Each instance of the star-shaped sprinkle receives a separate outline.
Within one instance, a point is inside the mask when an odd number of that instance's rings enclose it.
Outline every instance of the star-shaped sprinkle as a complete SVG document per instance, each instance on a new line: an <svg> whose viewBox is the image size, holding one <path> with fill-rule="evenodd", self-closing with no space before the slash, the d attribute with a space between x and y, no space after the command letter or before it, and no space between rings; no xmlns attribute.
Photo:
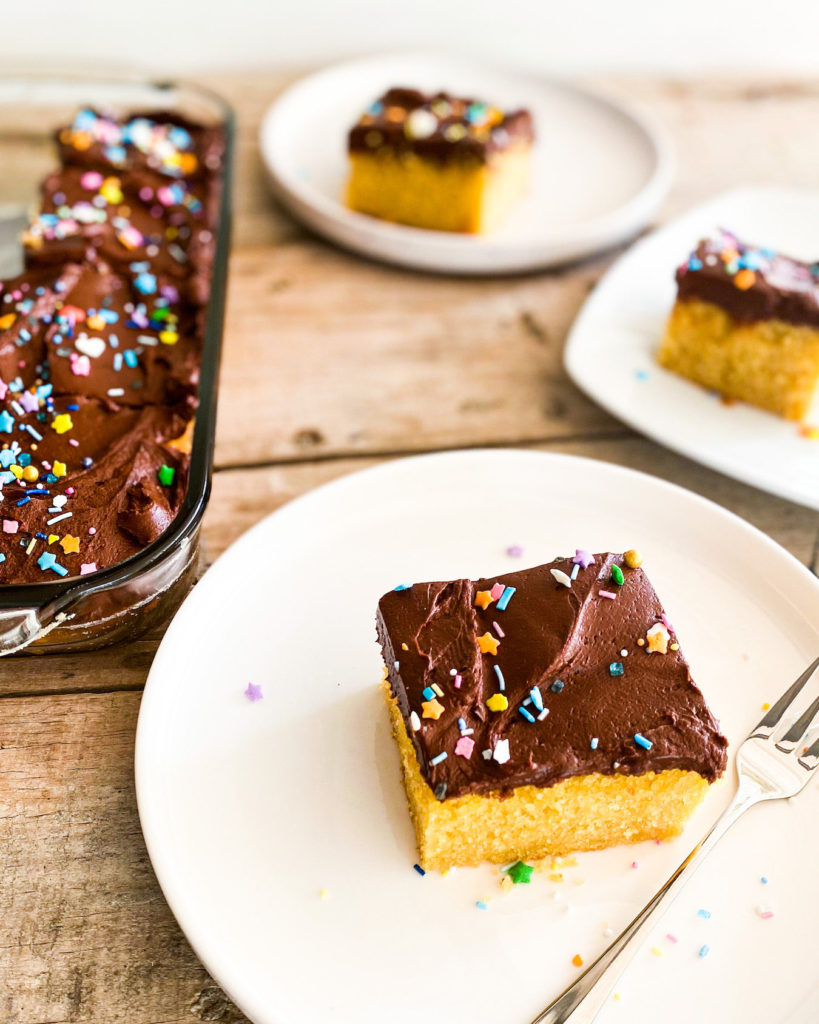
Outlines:
<svg viewBox="0 0 819 1024"><path fill-rule="evenodd" d="M456 755L464 757L466 759L470 759L474 748L474 741L471 737L461 736L456 744L454 751Z"/></svg>
<svg viewBox="0 0 819 1024"><path fill-rule="evenodd" d="M60 541L60 545L66 554L79 552L79 538L68 534L66 534Z"/></svg>
<svg viewBox="0 0 819 1024"><path fill-rule="evenodd" d="M422 703L422 717L436 720L440 718L444 710L443 706L437 699L433 698L434 699Z"/></svg>
<svg viewBox="0 0 819 1024"><path fill-rule="evenodd" d="M667 628L661 623L657 623L648 630L646 635L647 643L647 649L649 653L657 653L666 654L670 637Z"/></svg>
<svg viewBox="0 0 819 1024"><path fill-rule="evenodd" d="M43 572L54 568L56 561L56 556L50 552L43 552L37 563Z"/></svg>
<svg viewBox="0 0 819 1024"><path fill-rule="evenodd" d="M525 864L524 862L518 861L508 868L507 873L512 880L514 884L529 884L534 870L533 866Z"/></svg>
<svg viewBox="0 0 819 1024"><path fill-rule="evenodd" d="M486 702L490 710L494 712L500 712L506 710L508 707L508 701L505 695L501 693L495 693Z"/></svg>
<svg viewBox="0 0 819 1024"><path fill-rule="evenodd" d="M489 653L496 656L499 645L499 640L491 635L490 633L486 632L483 636L479 637L477 642L481 652L485 654Z"/></svg>
<svg viewBox="0 0 819 1024"><path fill-rule="evenodd" d="M579 564L584 569L588 568L589 565L593 564L595 560L592 554L587 549L576 549L576 553L572 560L574 564Z"/></svg>
<svg viewBox="0 0 819 1024"><path fill-rule="evenodd" d="M51 425L57 434L62 434L68 432L73 428L73 422L69 413L56 415Z"/></svg>
<svg viewBox="0 0 819 1024"><path fill-rule="evenodd" d="M244 694L250 702L256 702L263 699L262 687L261 684L256 684L249 682L247 687L244 692Z"/></svg>
<svg viewBox="0 0 819 1024"><path fill-rule="evenodd" d="M483 591L477 591L475 598L475 605L485 611L493 601L490 591L485 590Z"/></svg>

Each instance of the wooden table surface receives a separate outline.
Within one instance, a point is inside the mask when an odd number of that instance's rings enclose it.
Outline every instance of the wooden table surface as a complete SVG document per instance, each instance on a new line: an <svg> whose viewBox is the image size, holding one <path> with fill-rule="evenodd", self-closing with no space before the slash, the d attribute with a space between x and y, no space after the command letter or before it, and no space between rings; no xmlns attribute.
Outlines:
<svg viewBox="0 0 819 1024"><path fill-rule="evenodd" d="M560 271L500 280L447 279L389 269L337 251L296 226L270 199L255 144L261 112L284 83L273 74L207 80L235 103L240 119L236 220L221 389L213 496L204 521L204 562L211 561L248 527L284 502L328 480L403 453L484 445L514 445L581 454L642 469L697 491L747 518L812 567L816 565L819 533L816 514L718 475L643 439L593 405L568 381L560 362L566 332L585 297L611 260L611 254ZM141 692L160 634L90 654L1 660L0 667L0 1020L3 1024L241 1022L246 1020L211 980L177 927L155 881L140 832L134 793L132 756ZM661 220L737 183L819 184L819 148L814 130L819 109L819 81L674 81L620 78L600 84L662 118L674 137L678 154L677 179Z"/></svg>

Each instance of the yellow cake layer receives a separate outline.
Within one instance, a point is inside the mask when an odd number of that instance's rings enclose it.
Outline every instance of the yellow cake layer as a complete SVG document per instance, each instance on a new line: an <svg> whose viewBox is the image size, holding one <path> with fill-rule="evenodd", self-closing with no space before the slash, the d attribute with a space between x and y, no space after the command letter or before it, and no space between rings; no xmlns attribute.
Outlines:
<svg viewBox="0 0 819 1024"><path fill-rule="evenodd" d="M661 365L725 396L744 401L792 420L803 420L811 405L819 378L819 329L772 319L747 324L738 322L719 306L696 299L675 302L657 358Z"/></svg>
<svg viewBox="0 0 819 1024"><path fill-rule="evenodd" d="M428 229L481 234L493 230L503 219L510 208L528 188L530 169L530 146L526 143L492 154L487 164L464 158L441 161L423 157L411 152L396 154L386 149L350 153L350 175L347 188L347 205L352 209L381 219Z"/></svg>
<svg viewBox="0 0 819 1024"><path fill-rule="evenodd" d="M423 776L397 703L385 681L384 691L399 752L407 801L415 830L420 865L426 870L442 871L454 866L474 866L484 862L504 864L519 859L528 861L646 840L663 840L678 835L710 785L699 773L677 769L634 776L590 774L571 778L549 787L520 786L505 798L494 794L464 796L438 801Z"/></svg>

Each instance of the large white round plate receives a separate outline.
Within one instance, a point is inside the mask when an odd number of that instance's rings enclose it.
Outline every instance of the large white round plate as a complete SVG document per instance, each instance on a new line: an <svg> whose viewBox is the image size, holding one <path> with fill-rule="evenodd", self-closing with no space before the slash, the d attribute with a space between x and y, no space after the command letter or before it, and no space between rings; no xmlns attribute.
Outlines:
<svg viewBox="0 0 819 1024"><path fill-rule="evenodd" d="M277 99L264 117L260 137L261 153L277 195L297 218L332 241L364 255L410 267L444 273L479 274L528 271L571 260L615 244L639 231L655 213L670 186L672 160L662 131L622 104L568 84L495 69L489 65L442 55L399 53L338 64L301 80ZM458 95L481 97L506 109L527 106L533 113L537 135L532 189L497 232L484 237L416 229L389 223L348 210L342 200L347 169L346 133L370 103L392 85L408 85L430 91L444 89Z"/></svg>
<svg viewBox="0 0 819 1024"><path fill-rule="evenodd" d="M732 795L733 777L713 789L681 840L582 855L559 882L547 871L506 894L489 866L422 878L412 869L415 853L380 683L373 614L380 594L400 581L497 574L585 546L597 550L639 546L704 691L733 745L761 716L760 705L774 698L819 651L819 585L809 572L764 535L718 507L673 485L610 465L566 456L508 450L439 454L398 461L341 479L286 506L246 534L221 558L189 596L160 645L143 698L137 737L136 780L142 827L159 882L185 933L211 973L256 1024L525 1024L578 973L571 960L578 953L587 963L608 944L603 929L622 927L679 862ZM776 1024L817 1003L813 914L819 898L819 786L794 801L756 809L722 842L634 963L600 1021L677 1024L697 1020ZM242 693L250 682L263 687L263 699L253 704ZM512 542L524 546L523 560L505 554ZM773 908L773 918L759 917L757 906Z"/></svg>
<svg viewBox="0 0 819 1024"><path fill-rule="evenodd" d="M563 360L572 379L593 399L629 425L665 445L719 471L787 499L819 510L819 444L800 433L799 425L743 404L725 405L718 396L658 366L653 360L675 297L674 272L701 238L723 226L750 243L771 247L805 260L815 259L819 234L819 193L803 189L775 187L750 187L729 191L697 207L636 243L612 266L586 302L570 333ZM808 421L819 425L819 404L815 404Z"/></svg>

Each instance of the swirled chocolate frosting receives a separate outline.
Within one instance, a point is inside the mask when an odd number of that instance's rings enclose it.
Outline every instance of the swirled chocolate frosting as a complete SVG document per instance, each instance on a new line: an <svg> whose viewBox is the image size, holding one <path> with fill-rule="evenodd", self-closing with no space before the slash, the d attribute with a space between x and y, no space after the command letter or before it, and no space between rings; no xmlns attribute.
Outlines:
<svg viewBox="0 0 819 1024"><path fill-rule="evenodd" d="M673 628L643 568L629 568L621 555L580 552L574 557L559 558L549 564L492 578L416 584L389 592L378 603L377 630L392 693L397 700L422 773L439 800L470 794L506 793L521 785L548 786L571 777L591 773L635 775L672 769L695 771L711 782L725 770L727 742L692 677Z"/></svg>

